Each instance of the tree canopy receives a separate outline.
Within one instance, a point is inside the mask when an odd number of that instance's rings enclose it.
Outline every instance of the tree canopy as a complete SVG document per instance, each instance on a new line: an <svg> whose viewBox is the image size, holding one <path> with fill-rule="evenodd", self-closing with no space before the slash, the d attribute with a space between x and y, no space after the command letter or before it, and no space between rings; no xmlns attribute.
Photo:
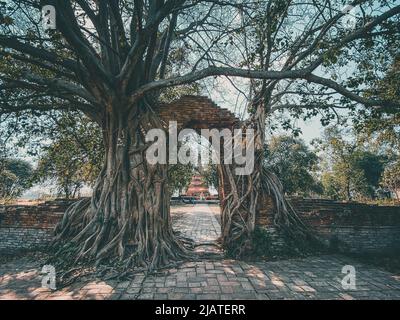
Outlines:
<svg viewBox="0 0 400 320"><path fill-rule="evenodd" d="M313 192L317 193L321 193L321 187L318 182L315 175L317 164L319 160L315 152L311 151L303 141L286 135L282 135L280 136L273 136L266 147L265 166L276 174L282 183L284 192L290 194L308 195Z"/></svg>
<svg viewBox="0 0 400 320"><path fill-rule="evenodd" d="M387 158L385 154L381 154L374 152L352 137L349 129L341 129L330 127L325 132L324 139L319 141L321 150L325 155L324 171L322 175L322 183L324 187L326 195L334 199L344 199L349 200L367 198L374 198L376 189L379 187Z"/></svg>
<svg viewBox="0 0 400 320"><path fill-rule="evenodd" d="M0 201L6 201L17 197L22 194L22 192L29 188L31 186L33 169L31 165L26 161L18 159L8 158L6 159L0 159Z"/></svg>
<svg viewBox="0 0 400 320"><path fill-rule="evenodd" d="M0 69L1 87L1 110L6 111L65 109L82 111L98 122L105 107L114 99L124 97L123 108L130 109L142 97L151 91L184 84L219 75L263 80L250 82L253 95L262 93L270 111L285 108L296 109L296 104L323 110L341 108L339 95L370 107L376 106L398 108L398 102L377 93L366 96L359 89L365 81L359 78L347 86L352 77L341 80L336 74L344 67L365 62L357 60L358 49L367 42L369 51L377 52L396 46L400 8L395 1L382 2L357 0L349 4L363 14L355 16L354 28L350 28L342 22L348 13L342 1L325 1L321 3L274 0L243 3L239 1L145 1L141 2L121 1L66 1L60 0L42 1L14 0L1 3L3 9L0 42L2 61ZM40 9L45 4L54 5L57 16L57 29L45 31L41 26ZM324 97L323 105L295 98L311 92Z"/></svg>
<svg viewBox="0 0 400 320"><path fill-rule="evenodd" d="M39 154L38 165L34 173L34 181L43 183L49 180L57 185L58 195L68 198L77 196L79 191L85 186L93 186L98 175L101 169L104 155L101 133L98 127L86 117L77 120L75 115L65 114L54 118L54 122L48 136L52 143L42 146ZM44 129L41 134L45 134Z"/></svg>

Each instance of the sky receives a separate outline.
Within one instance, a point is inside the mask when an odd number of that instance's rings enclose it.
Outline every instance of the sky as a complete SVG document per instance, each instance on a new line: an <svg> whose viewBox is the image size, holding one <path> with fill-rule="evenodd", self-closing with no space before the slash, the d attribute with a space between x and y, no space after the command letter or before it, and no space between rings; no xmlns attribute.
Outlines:
<svg viewBox="0 0 400 320"><path fill-rule="evenodd" d="M245 109L246 97L238 92L238 91L226 77L219 77L213 84L212 89L206 90L203 94L209 96L218 105L223 108L227 108L239 117L243 114L243 110ZM305 121L301 120L302 119L297 120L296 125L301 129L302 133L300 136L308 145L314 139L320 137L324 129L320 121L320 117L316 116L309 120ZM235 85L239 86L243 86L243 83L240 83L241 79L237 83L235 78ZM283 131L278 131L277 134L286 132Z"/></svg>

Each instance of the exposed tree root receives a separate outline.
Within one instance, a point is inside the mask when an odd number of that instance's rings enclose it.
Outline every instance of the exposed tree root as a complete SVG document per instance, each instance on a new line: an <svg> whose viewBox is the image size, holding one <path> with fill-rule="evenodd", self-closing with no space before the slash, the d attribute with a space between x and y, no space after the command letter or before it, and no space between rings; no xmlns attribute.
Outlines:
<svg viewBox="0 0 400 320"><path fill-rule="evenodd" d="M159 164L153 165L149 164L144 156L147 146L144 135L149 128L156 128L160 125L148 114L142 113L141 119L137 118L113 117L105 124L104 137L106 153L104 166L96 183L91 199L84 199L71 206L64 215L63 219L56 229L56 237L52 248L56 250L55 259L67 269L81 266L96 266L107 265L123 272L127 270L151 270L176 263L191 257L190 242L174 233L169 210L170 195L168 191L167 166ZM148 128L138 124L143 122Z"/></svg>
<svg viewBox="0 0 400 320"><path fill-rule="evenodd" d="M167 170L166 165L150 165L145 158L146 143L144 134L148 129L162 127L151 112L137 111L137 115L133 114L129 117L122 115L111 115L104 124L105 163L94 189L92 198L80 201L71 206L64 215L63 219L56 229L56 238L52 247L56 252L53 262L60 268L68 271L61 278L68 284L71 279L96 271L100 276L125 275L133 271L152 271L163 267L174 266L194 256L191 250L193 246L190 239L184 238L173 232L169 206L170 196L168 191ZM255 227L257 213L264 198L272 197L275 203L276 211L274 222L276 227L295 243L314 241L313 235L283 196L281 185L277 178L265 170L263 165L264 121L263 109L259 109L246 129L250 127L255 129L254 142L256 146L254 171L250 175L240 176L233 175L234 165L219 165L220 183L226 187L228 192L222 202L222 244L233 257L241 257L252 251L253 246L252 237Z"/></svg>
<svg viewBox="0 0 400 320"><path fill-rule="evenodd" d="M272 173L261 167L259 172L253 174L248 177L234 177L229 166L221 166L222 174L228 176L229 185L231 190L229 194L223 199L222 208L222 240L224 245L231 256L238 257L250 255L253 248L252 235L255 229L256 217L261 205L265 199L272 198L274 205L274 216L273 225L281 235L289 247L297 252L313 250L321 248L322 244L313 231L303 222L289 202L285 199L279 179Z"/></svg>
<svg viewBox="0 0 400 320"><path fill-rule="evenodd" d="M247 176L237 176L233 174L235 168L234 165L218 165L219 181L228 192L222 200L222 242L230 255L236 257L242 257L251 253L253 246L252 236L255 228L257 214L267 198L272 198L275 206L275 214L273 224L289 246L298 251L316 248L320 248L322 244L311 229L304 223L284 196L282 186L278 178L272 173L267 171L264 166L264 142L265 122L264 109L260 105L253 116L248 122L243 124L243 133L248 128L254 128L255 163L253 172Z"/></svg>
<svg viewBox="0 0 400 320"><path fill-rule="evenodd" d="M288 245L294 250L306 252L322 249L323 244L316 234L317 233L304 223L304 222L299 216L296 211L290 203L285 197L283 193L283 189L280 181L275 175L264 168L263 171L263 192L273 198L273 201L275 206L274 225L284 238Z"/></svg>

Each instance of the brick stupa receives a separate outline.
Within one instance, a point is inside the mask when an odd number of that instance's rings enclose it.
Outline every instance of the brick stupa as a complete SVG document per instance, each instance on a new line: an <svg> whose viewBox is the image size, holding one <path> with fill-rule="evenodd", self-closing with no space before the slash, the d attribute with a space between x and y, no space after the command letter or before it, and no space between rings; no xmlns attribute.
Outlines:
<svg viewBox="0 0 400 320"><path fill-rule="evenodd" d="M185 195L187 196L194 197L197 199L205 199L205 198L210 196L209 188L208 188L207 184L204 180L204 178L200 175L196 175L194 176L193 176L190 184L187 190Z"/></svg>

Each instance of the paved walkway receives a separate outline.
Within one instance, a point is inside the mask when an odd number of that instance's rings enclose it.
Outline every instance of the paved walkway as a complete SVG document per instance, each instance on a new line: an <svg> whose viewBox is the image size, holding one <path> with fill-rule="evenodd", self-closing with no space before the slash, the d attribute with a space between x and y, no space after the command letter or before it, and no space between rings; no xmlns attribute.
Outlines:
<svg viewBox="0 0 400 320"><path fill-rule="evenodd" d="M241 299L373 299L400 299L400 275L393 274L340 255L329 255L271 262L246 262L226 259L193 261L187 262L176 268L167 269L152 275L138 274L132 281L93 281L76 283L72 286L54 292L41 288L40 265L36 262L23 258L0 264L0 299L197 299L222 299L226 300ZM174 207L173 212L178 216L174 220L175 228L179 227L182 233L195 239L197 244L215 242L218 236L219 225L212 213L217 207L185 206L183 207ZM355 289L347 289L342 286L343 273L342 269L346 264L355 267L356 276ZM190 209L188 216L183 213Z"/></svg>
<svg viewBox="0 0 400 320"><path fill-rule="evenodd" d="M196 243L195 252L199 254L213 254L222 255L222 251L218 243L218 239L221 233L221 227L215 216L215 215L219 213L219 207L215 205L199 204L173 208L175 214L180 214L180 219L175 220L174 229L181 232L185 237L190 238Z"/></svg>

